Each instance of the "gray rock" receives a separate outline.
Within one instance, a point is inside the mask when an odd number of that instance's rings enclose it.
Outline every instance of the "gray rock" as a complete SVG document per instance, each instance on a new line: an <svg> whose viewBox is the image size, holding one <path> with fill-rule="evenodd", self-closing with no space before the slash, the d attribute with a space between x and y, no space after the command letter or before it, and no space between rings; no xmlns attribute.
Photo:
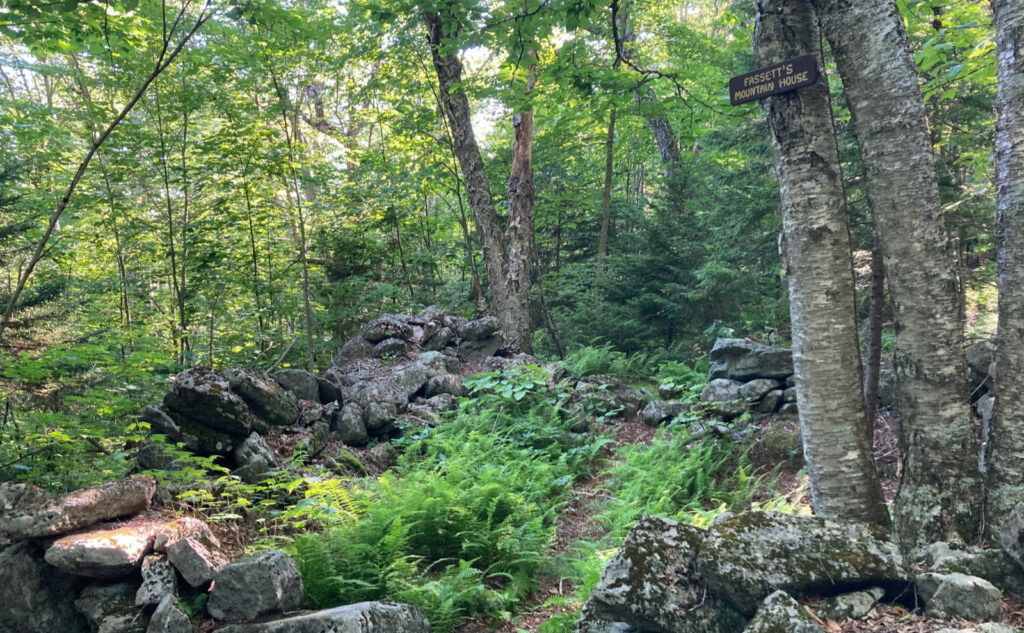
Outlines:
<svg viewBox="0 0 1024 633"><path fill-rule="evenodd" d="M428 399L441 394L449 394L456 397L464 397L469 394L467 390L464 386L462 380L458 375L449 374L429 378L425 386L425 397Z"/></svg>
<svg viewBox="0 0 1024 633"><path fill-rule="evenodd" d="M369 438L364 420L364 413L361 407L357 404L349 402L345 404L338 413L335 419L336 430L342 442L350 446L363 446L367 444Z"/></svg>
<svg viewBox="0 0 1024 633"><path fill-rule="evenodd" d="M431 305L426 308L412 317L409 322L415 325L421 325L434 322L442 323L446 314L443 309L435 305Z"/></svg>
<svg viewBox="0 0 1024 633"><path fill-rule="evenodd" d="M216 574L206 607L211 616L222 621L251 620L266 614L291 610L300 607L304 594L303 583L295 562L283 552L278 550L267 550L248 555L224 567Z"/></svg>
<svg viewBox="0 0 1024 633"><path fill-rule="evenodd" d="M865 590L843 594L829 598L820 603L816 609L817 615L823 619L838 620L846 618L859 619L866 617L872 608L885 595L885 590L879 586Z"/></svg>
<svg viewBox="0 0 1024 633"><path fill-rule="evenodd" d="M257 624L235 624L219 629L219 633L430 633L430 625L422 608L417 606L382 602L363 602L274 621Z"/></svg>
<svg viewBox="0 0 1024 633"><path fill-rule="evenodd" d="M759 607L756 614L745 629L743 633L823 633L824 629L814 620L804 607L783 591L776 591L768 596Z"/></svg>
<svg viewBox="0 0 1024 633"><path fill-rule="evenodd" d="M0 551L0 633L84 633L89 630L87 623L76 611L74 603L76 591L76 580L45 563L36 543L22 541Z"/></svg>
<svg viewBox="0 0 1024 633"><path fill-rule="evenodd" d="M281 387L290 392L299 400L318 401L319 384L315 375L305 370L293 368L279 370L272 373L272 377Z"/></svg>
<svg viewBox="0 0 1024 633"><path fill-rule="evenodd" d="M169 547L178 541L189 536L209 544L214 547L219 547L219 543L207 524L201 520L185 516L159 525L154 528L154 539L153 548L155 552L166 553Z"/></svg>
<svg viewBox="0 0 1024 633"><path fill-rule="evenodd" d="M296 446L304 449L309 457L314 457L320 454L326 446L329 438L330 429L329 425L326 421L320 420L313 424L308 435L300 439Z"/></svg>
<svg viewBox="0 0 1024 633"><path fill-rule="evenodd" d="M790 402L788 403L784 403L779 409L779 414L783 415L794 416L798 415L798 407L796 402Z"/></svg>
<svg viewBox="0 0 1024 633"><path fill-rule="evenodd" d="M164 404L166 408L211 429L232 435L247 437L253 428L250 410L243 399L231 390L229 381L224 375L208 367L189 368L176 376L171 390L164 396Z"/></svg>
<svg viewBox="0 0 1024 633"><path fill-rule="evenodd" d="M168 594L159 604L153 614L145 633L192 633L193 629L189 617L181 608L176 598Z"/></svg>
<svg viewBox="0 0 1024 633"><path fill-rule="evenodd" d="M852 523L841 523L819 517L788 515L764 512L743 512L711 526L700 549L698 568L712 593L729 601L742 613L752 616L762 599L779 588L797 597L876 585L898 593L910 582L897 549L883 529Z"/></svg>
<svg viewBox="0 0 1024 633"><path fill-rule="evenodd" d="M785 378L785 387L789 388L796 386L795 374L791 374Z"/></svg>
<svg viewBox="0 0 1024 633"><path fill-rule="evenodd" d="M387 432L393 424L398 415L396 407L393 403L381 402L371 402L365 409L365 424L368 433L375 434L382 434Z"/></svg>
<svg viewBox="0 0 1024 633"><path fill-rule="evenodd" d="M386 339L410 340L413 335L413 329L408 316L386 314L366 325L361 336L370 343L376 344Z"/></svg>
<svg viewBox="0 0 1024 633"><path fill-rule="evenodd" d="M791 387L788 387L784 390L783 395L783 403L795 403L797 400L796 390L795 386Z"/></svg>
<svg viewBox="0 0 1024 633"><path fill-rule="evenodd" d="M924 600L927 614L937 618L950 619L985 620L1000 622L1005 619L1005 613L1000 602L1001 592L991 583L981 578L958 573L942 574L928 572L917 575L915 582L918 594Z"/></svg>
<svg viewBox="0 0 1024 633"><path fill-rule="evenodd" d="M198 536L187 536L176 541L167 548L167 555L170 562L186 582L193 587L206 587L218 571L229 563L226 559L218 550L217 546L209 540Z"/></svg>
<svg viewBox="0 0 1024 633"><path fill-rule="evenodd" d="M253 432L234 452L234 456L237 463L243 466L258 462L266 463L268 469L278 466L277 461L274 454L261 436L257 433Z"/></svg>
<svg viewBox="0 0 1024 633"><path fill-rule="evenodd" d="M463 342L468 341L481 341L492 337L500 329L500 324L497 318L492 316L488 316L483 318L468 322L457 329L458 335Z"/></svg>
<svg viewBox="0 0 1024 633"><path fill-rule="evenodd" d="M443 325L450 328L454 331L456 331L469 322L469 320L463 317L455 315L446 315L443 320Z"/></svg>
<svg viewBox="0 0 1024 633"><path fill-rule="evenodd" d="M395 357L405 355L408 350L408 346L406 342L397 338L389 338L381 341L374 346L372 356L375 358Z"/></svg>
<svg viewBox="0 0 1024 633"><path fill-rule="evenodd" d="M166 436L171 442L183 444L185 448L193 452L205 454L228 454L242 441L239 436L226 433L207 427L176 412L160 406L146 406L141 416L143 420L149 423L152 431Z"/></svg>
<svg viewBox="0 0 1024 633"><path fill-rule="evenodd" d="M144 555L150 551L154 537L152 525L94 529L62 537L53 543L44 554L46 562L69 574L94 578L119 578L132 573L140 567Z"/></svg>
<svg viewBox="0 0 1024 633"><path fill-rule="evenodd" d="M138 606L158 605L168 596L176 598L177 594L177 582L175 572L165 556L161 555L151 555L145 557L141 566L142 584L136 593L134 604Z"/></svg>
<svg viewBox="0 0 1024 633"><path fill-rule="evenodd" d="M639 629L627 623L605 620L594 613L591 602L587 601L581 609L580 618L575 627L574 633L642 633Z"/></svg>
<svg viewBox="0 0 1024 633"><path fill-rule="evenodd" d="M145 630L145 620L140 611L135 605L133 597L138 587L133 583L123 582L114 584L93 584L86 587L75 602L75 607L86 619L97 633L101 631L109 633L140 633Z"/></svg>
<svg viewBox="0 0 1024 633"><path fill-rule="evenodd" d="M320 402L325 405L332 402L343 403L343 394L341 386L332 380L328 374L317 376L318 388L318 397Z"/></svg>
<svg viewBox="0 0 1024 633"><path fill-rule="evenodd" d="M298 418L301 410L295 394L284 388L274 379L264 374L241 368L227 368L224 373L232 390L240 396L254 413L271 425L284 426L293 424Z"/></svg>
<svg viewBox="0 0 1024 633"><path fill-rule="evenodd" d="M408 397L404 391L391 376L371 381L359 382L343 389L345 402L358 404L365 411L371 403L391 403L400 411L408 404Z"/></svg>
<svg viewBox="0 0 1024 633"><path fill-rule="evenodd" d="M715 412L727 419L738 416L748 408L740 396L739 389L743 383L725 378L717 378L709 382L702 391L701 401L713 404Z"/></svg>
<svg viewBox="0 0 1024 633"><path fill-rule="evenodd" d="M13 540L61 535L105 520L140 512L148 507L156 489L156 480L151 477L134 477L114 481L51 498L38 490L25 487L8 490L4 503L8 506L0 515L0 535Z"/></svg>
<svg viewBox="0 0 1024 633"><path fill-rule="evenodd" d="M985 340L978 343L968 348L965 353L968 367L982 375L994 378L996 370L995 366L997 349L994 342Z"/></svg>
<svg viewBox="0 0 1024 633"><path fill-rule="evenodd" d="M492 356L505 345L503 334L499 332L487 338L475 340L463 340L459 346L459 354L469 362L482 362L488 357Z"/></svg>
<svg viewBox="0 0 1024 633"><path fill-rule="evenodd" d="M409 400L423 389L429 377L428 372L426 368L417 364L412 365L396 370L393 375L393 379L402 394L405 401Z"/></svg>
<svg viewBox="0 0 1024 633"><path fill-rule="evenodd" d="M633 387L621 379L614 376L597 375L587 377L578 381L575 387L577 393L580 398L590 401L592 408L606 414L612 414L608 417L632 417L637 415L640 411L651 399L651 394L646 390Z"/></svg>
<svg viewBox="0 0 1024 633"><path fill-rule="evenodd" d="M677 401L673 401L653 400L646 405L643 410L641 415L643 422L649 426L655 427L659 425L663 422L669 421L686 412L689 408L687 404Z"/></svg>
<svg viewBox="0 0 1024 633"><path fill-rule="evenodd" d="M710 378L727 378L739 381L748 381L757 378L771 378L784 379L794 373L791 349L771 347L743 339L717 339L710 353Z"/></svg>
<svg viewBox="0 0 1024 633"><path fill-rule="evenodd" d="M924 563L930 571L942 573L960 573L980 577L992 583L1004 593L1020 600L1024 597L1024 579L1012 557L1000 549L987 549L976 547L953 548L947 543L940 542L929 545L923 552Z"/></svg>
<svg viewBox="0 0 1024 633"><path fill-rule="evenodd" d="M991 394L986 394L979 399L976 404L976 410L984 425L990 425L994 408L994 396Z"/></svg>
<svg viewBox="0 0 1024 633"><path fill-rule="evenodd" d="M456 410L459 407L458 400L453 396L449 394L440 394L426 400L424 404L436 412Z"/></svg>
<svg viewBox="0 0 1024 633"><path fill-rule="evenodd" d="M756 406L756 411L767 414L775 412L782 406L785 392L779 388L766 393L761 400Z"/></svg>
<svg viewBox="0 0 1024 633"><path fill-rule="evenodd" d="M355 360L370 358L373 352L374 344L368 341L359 334L344 343L337 353L332 361L332 366L340 366Z"/></svg>
<svg viewBox="0 0 1024 633"><path fill-rule="evenodd" d="M450 327L441 327L429 336L425 337L420 346L425 350L436 351L442 349L454 341L455 337L455 333Z"/></svg>
<svg viewBox="0 0 1024 633"><path fill-rule="evenodd" d="M41 506L52 499L47 493L33 484L7 481L0 483L0 513L6 514L25 508Z"/></svg>
<svg viewBox="0 0 1024 633"><path fill-rule="evenodd" d="M729 606L706 593L703 582L693 571L704 530L659 517L645 516L629 532L619 550L605 568L588 603L593 617L609 622L624 622L640 628L675 633L739 632L746 621Z"/></svg>
<svg viewBox="0 0 1024 633"><path fill-rule="evenodd" d="M739 396L749 402L755 402L761 400L764 396L770 392L778 389L781 385L780 381L766 378L758 378L745 383L739 387Z"/></svg>
<svg viewBox="0 0 1024 633"><path fill-rule="evenodd" d="M1007 516L1003 518L996 539L1005 552L1020 566L1024 567L1024 502L1016 505Z"/></svg>
<svg viewBox="0 0 1024 633"><path fill-rule="evenodd" d="M437 351L424 351L416 359L412 365L423 368L427 373L427 378L458 372L459 368L458 360Z"/></svg>
<svg viewBox="0 0 1024 633"><path fill-rule="evenodd" d="M300 417L300 422L302 426L307 427L318 421L325 420L327 416L327 408L318 402L308 401L304 405L302 414Z"/></svg>

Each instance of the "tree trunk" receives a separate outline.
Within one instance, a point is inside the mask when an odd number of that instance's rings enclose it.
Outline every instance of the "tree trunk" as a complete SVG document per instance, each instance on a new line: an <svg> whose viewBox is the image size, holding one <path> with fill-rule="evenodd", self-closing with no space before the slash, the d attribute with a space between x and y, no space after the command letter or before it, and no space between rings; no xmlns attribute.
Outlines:
<svg viewBox="0 0 1024 633"><path fill-rule="evenodd" d="M881 335L884 321L885 300L884 289L885 276L884 263L876 230L870 266L870 289L867 337L867 363L864 382L864 395L865 407L868 419L868 430L869 443L873 446L874 436L874 422L878 407L882 339Z"/></svg>
<svg viewBox="0 0 1024 633"><path fill-rule="evenodd" d="M979 528L981 494L971 413L968 406L967 373L958 303L956 272L944 227L923 103L914 62L897 8L891 0L817 0L823 32L831 45L851 109L854 128L867 174L869 200L876 215L896 325L894 366L899 383L904 474L894 508L898 543L906 552L936 541L974 540Z"/></svg>
<svg viewBox="0 0 1024 633"><path fill-rule="evenodd" d="M501 323L510 347L530 351L529 306L530 268L533 233L533 182L531 161L533 128L532 112L516 114L513 166L509 183L510 217L508 227L508 248L500 219L497 214L483 162L471 124L471 112L466 94L461 85L463 67L450 43L457 33L445 33L445 18L436 13L426 12L424 18L433 62L440 88L438 96L448 122L454 152L459 163L480 241L491 294L491 309ZM449 25L457 22L453 17Z"/></svg>
<svg viewBox="0 0 1024 633"><path fill-rule="evenodd" d="M1020 404L1024 398L1024 224L1024 112L1020 109L1024 98L1024 6L1017 0L991 0L995 19L998 67L997 122L995 146L996 164L998 274L999 281L997 351L996 361L997 387L994 413L991 427L986 492L986 525L990 535L1016 538L1017 534L1002 534L999 529L1010 510L1024 500L1024 411Z"/></svg>
<svg viewBox="0 0 1024 633"><path fill-rule="evenodd" d="M605 167L602 203L602 213L598 246L597 251L597 259L598 271L603 270L607 249L608 236L610 225L610 213L613 173L614 141L616 114L616 108L611 108L609 115L608 129L606 138Z"/></svg>
<svg viewBox="0 0 1024 633"><path fill-rule="evenodd" d="M782 201L785 248L784 264L789 280L793 348L798 406L814 511L818 515L881 524L889 522L865 429L867 422L861 395L861 370L854 302L854 282L841 171L835 140L827 81L823 75L815 85L762 100L770 130L774 163ZM810 0L764 0L760 4L755 39L755 60L759 67L811 52L817 57L819 68L823 68L815 12Z"/></svg>

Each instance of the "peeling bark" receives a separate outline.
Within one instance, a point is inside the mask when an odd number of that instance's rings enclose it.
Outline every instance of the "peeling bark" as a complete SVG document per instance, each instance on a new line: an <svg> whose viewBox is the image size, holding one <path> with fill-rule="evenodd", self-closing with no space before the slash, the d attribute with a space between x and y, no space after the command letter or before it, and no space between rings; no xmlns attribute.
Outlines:
<svg viewBox="0 0 1024 633"><path fill-rule="evenodd" d="M765 99L761 102L770 128L772 151L782 204L785 247L784 265L788 273L797 397L814 513L823 516L880 524L889 523L866 429L868 423L861 394L861 370L854 302L854 282L845 199L826 79L822 75L814 85ZM760 2L754 41L756 64L762 66L812 52L823 69L816 15L810 0L766 0Z"/></svg>
<svg viewBox="0 0 1024 633"><path fill-rule="evenodd" d="M972 418L968 406L967 374L959 309L958 282L950 245L944 228L925 113L914 62L896 5L890 0L814 0L820 14L822 31L831 45L853 116L853 126L866 170L869 199L876 215L896 325L894 365L899 386L904 474L894 508L897 541L906 552L931 542L972 540L978 534L980 491Z"/></svg>
<svg viewBox="0 0 1024 633"><path fill-rule="evenodd" d="M1020 404L1024 399L1024 224L1024 112L1021 105L1024 101L1024 4L1016 0L991 0L995 20L998 65L997 120L995 144L996 164L998 276L999 285L996 372L997 391L991 429L986 487L986 525L990 535L1016 538L1017 534L1007 534L999 528L1011 510L1024 500L1024 411Z"/></svg>

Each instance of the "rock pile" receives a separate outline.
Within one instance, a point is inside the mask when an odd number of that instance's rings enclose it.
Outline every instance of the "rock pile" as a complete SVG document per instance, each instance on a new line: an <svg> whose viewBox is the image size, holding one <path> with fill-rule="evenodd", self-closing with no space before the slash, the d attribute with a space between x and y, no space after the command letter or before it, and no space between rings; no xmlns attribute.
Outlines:
<svg viewBox="0 0 1024 633"><path fill-rule="evenodd" d="M236 632L294 632L340 630L364 633L429 633L429 625L421 608L370 602L253 625L248 622L299 609L304 599L304 586L296 562L279 550L260 551L229 563L219 542L205 522L190 518L170 518L146 511L157 486L152 478L136 476L54 498L27 484L0 484L0 538L16 541L0 550L0 633L191 633L194 628L179 599L192 601L206 593L206 611L217 620L240 623L228 628Z"/></svg>
<svg viewBox="0 0 1024 633"><path fill-rule="evenodd" d="M617 631L672 633L754 633L773 631L823 632L822 619L864 618L878 601L885 599L923 605L927 614L948 619L987 620L998 623L1006 617L1000 602L1000 589L1018 597L1024 577L1009 557L996 550L954 550L945 542L932 545L918 564L929 570L915 575L883 530L862 525L840 523L818 517L749 512L736 515L725 514L707 530L647 515L628 534L621 548L608 564L581 614L576 633L611 633ZM795 598L823 598L814 606L814 618Z"/></svg>
<svg viewBox="0 0 1024 633"><path fill-rule="evenodd" d="M263 436L271 432L298 436L291 442L314 457L322 452L332 437L349 446L365 446L372 437L387 438L405 425L437 424L439 412L457 407L457 397L467 395L462 380L465 364L483 361L485 370L536 362L531 356L495 357L505 343L494 316L471 321L447 314L433 306L414 316L387 314L367 324L362 333L343 344L328 370L318 375L299 369L285 369L266 374L238 367L219 371L206 367L190 368L178 374L161 404L146 407L140 417L156 432L200 455L222 455L234 474L251 483L278 466L279 458L268 446ZM138 452L141 468L166 469L174 462L152 443Z"/></svg>

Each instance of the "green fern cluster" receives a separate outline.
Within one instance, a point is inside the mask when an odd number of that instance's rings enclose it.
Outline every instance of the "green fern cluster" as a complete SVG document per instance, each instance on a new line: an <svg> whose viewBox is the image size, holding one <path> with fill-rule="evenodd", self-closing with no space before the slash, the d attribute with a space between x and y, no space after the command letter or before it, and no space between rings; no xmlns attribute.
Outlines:
<svg viewBox="0 0 1024 633"><path fill-rule="evenodd" d="M572 376L578 378L595 375L612 375L629 379L636 378L648 372L649 359L642 353L630 355L616 349L609 342L602 345L591 345L580 348L568 354L562 362L563 367Z"/></svg>
<svg viewBox="0 0 1024 633"><path fill-rule="evenodd" d="M436 632L452 631L462 619L481 613L497 614L532 589L554 530L556 515L574 479L587 470L600 449L601 442L586 442L569 431L569 423L542 380L531 380L525 394L496 385L490 397L465 402L453 419L410 442L394 470L372 481L362 481L353 497L360 506L353 512L321 534L299 536L291 547L305 581L309 606L320 607L384 598L419 604L425 608Z"/></svg>

